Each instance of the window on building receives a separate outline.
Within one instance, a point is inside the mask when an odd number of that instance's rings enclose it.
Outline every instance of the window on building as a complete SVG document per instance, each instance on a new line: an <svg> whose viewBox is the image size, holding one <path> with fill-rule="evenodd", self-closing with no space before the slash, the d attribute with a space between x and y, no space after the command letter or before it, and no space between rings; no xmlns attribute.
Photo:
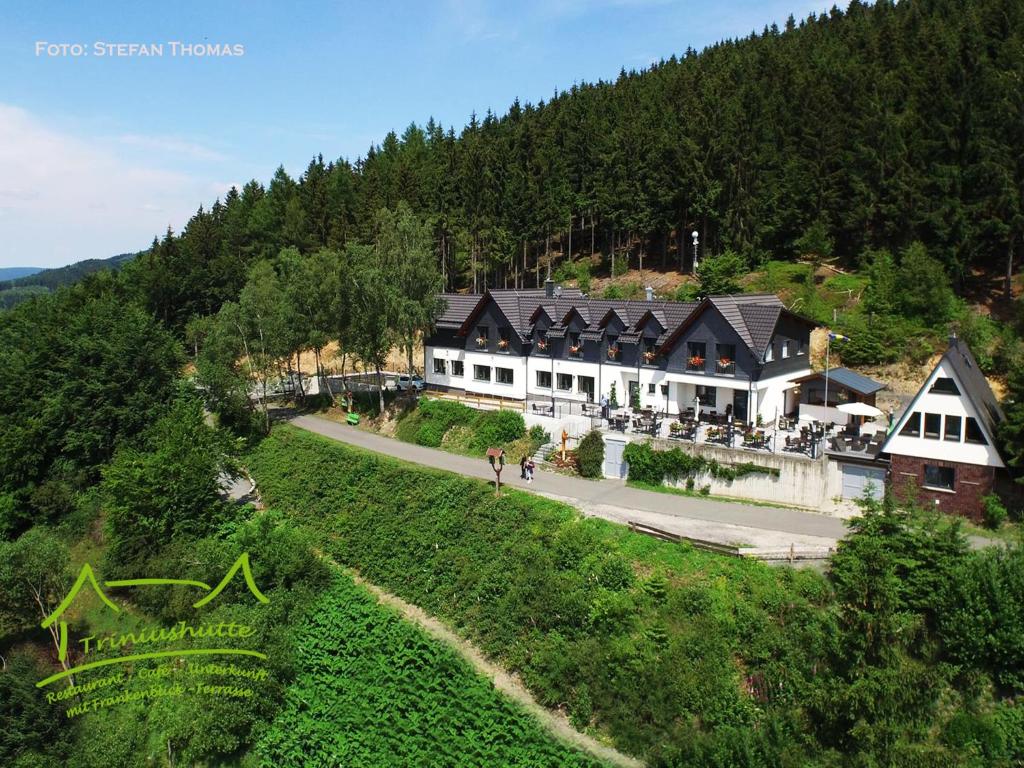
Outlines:
<svg viewBox="0 0 1024 768"><path fill-rule="evenodd" d="M924 484L926 487L946 490L954 490L955 484L955 472L954 468L926 464L924 467Z"/></svg>
<svg viewBox="0 0 1024 768"><path fill-rule="evenodd" d="M621 349L618 342L618 336L612 335L607 336L607 357L609 361L616 362L621 360Z"/></svg>
<svg viewBox="0 0 1024 768"><path fill-rule="evenodd" d="M720 374L730 375L735 374L736 346L733 344L716 344L716 372Z"/></svg>
<svg viewBox="0 0 1024 768"><path fill-rule="evenodd" d="M651 365L655 364L656 356L656 339L644 338L642 341L642 359L644 364Z"/></svg>
<svg viewBox="0 0 1024 768"><path fill-rule="evenodd" d="M510 385L513 384L513 369L498 367L495 370L496 379L497 383Z"/></svg>
<svg viewBox="0 0 1024 768"><path fill-rule="evenodd" d="M477 347L486 348L489 342L489 327L485 325L481 325L477 327L476 340Z"/></svg>
<svg viewBox="0 0 1024 768"><path fill-rule="evenodd" d="M595 382L594 377L586 376L577 376L577 391L581 394L587 395L589 401L593 401L595 389Z"/></svg>
<svg viewBox="0 0 1024 768"><path fill-rule="evenodd" d="M547 371L537 370L536 383L538 388L546 389L550 389L552 381L551 376L551 372Z"/></svg>
<svg viewBox="0 0 1024 768"><path fill-rule="evenodd" d="M946 377L939 377L934 382L928 392L946 394L959 395L960 393L953 379Z"/></svg>
<svg viewBox="0 0 1024 768"><path fill-rule="evenodd" d="M696 395L703 406L717 407L717 388L708 386L698 385L696 388Z"/></svg>
<svg viewBox="0 0 1024 768"><path fill-rule="evenodd" d="M499 352L509 352L511 349L511 333L510 329L505 328L499 330L499 337L497 345Z"/></svg>
<svg viewBox="0 0 1024 768"><path fill-rule="evenodd" d="M945 415L944 440L950 441L959 442L961 438L962 428L962 421L961 416Z"/></svg>
<svg viewBox="0 0 1024 768"><path fill-rule="evenodd" d="M435 374L445 375L447 372L447 362L445 359L433 358L433 370Z"/></svg>
<svg viewBox="0 0 1024 768"><path fill-rule="evenodd" d="M940 435L941 423L942 418L940 414L924 413L924 435L926 438L939 439Z"/></svg>
<svg viewBox="0 0 1024 768"><path fill-rule="evenodd" d="M479 365L474 365L474 379L478 381L491 381L491 367Z"/></svg>
<svg viewBox="0 0 1024 768"><path fill-rule="evenodd" d="M706 350L706 344L703 342L689 342L687 345L687 362L686 369L689 371L697 371L702 372L705 370Z"/></svg>
<svg viewBox="0 0 1024 768"><path fill-rule="evenodd" d="M764 355L764 362L767 363L774 361L774 353L773 344L769 343L769 344L766 348Z"/></svg>
<svg viewBox="0 0 1024 768"><path fill-rule="evenodd" d="M451 360L451 376L462 377L464 374L464 365L463 361L457 360Z"/></svg>
<svg viewBox="0 0 1024 768"><path fill-rule="evenodd" d="M921 416L920 412L913 412L907 420L900 432L901 435L912 437L919 437L921 434Z"/></svg>
<svg viewBox="0 0 1024 768"><path fill-rule="evenodd" d="M573 375L560 373L557 376L557 389L564 391L572 391Z"/></svg>
<svg viewBox="0 0 1024 768"><path fill-rule="evenodd" d="M583 349L583 344L579 333L570 333L568 336L568 344L567 346L568 356L572 358L578 358L582 357Z"/></svg>
<svg viewBox="0 0 1024 768"><path fill-rule="evenodd" d="M967 417L966 420L965 442L987 445L988 442L975 417Z"/></svg>
<svg viewBox="0 0 1024 768"><path fill-rule="evenodd" d="M656 390L656 385L653 383L649 383L648 386L648 394L655 394Z"/></svg>
<svg viewBox="0 0 1024 768"><path fill-rule="evenodd" d="M666 397L668 394L669 389L667 384L661 384L660 387L661 394Z"/></svg>
<svg viewBox="0 0 1024 768"><path fill-rule="evenodd" d="M796 341L797 348L796 352L797 356L805 355L807 350L807 346L805 342L801 339Z"/></svg>
<svg viewBox="0 0 1024 768"><path fill-rule="evenodd" d="M781 357L784 359L790 357L790 345L792 343L788 340L784 340L782 344L781 353Z"/></svg>

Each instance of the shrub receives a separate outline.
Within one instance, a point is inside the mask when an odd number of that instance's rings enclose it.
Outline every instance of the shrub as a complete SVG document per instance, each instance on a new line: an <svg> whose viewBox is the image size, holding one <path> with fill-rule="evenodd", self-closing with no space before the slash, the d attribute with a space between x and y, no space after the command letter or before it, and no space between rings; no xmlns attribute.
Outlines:
<svg viewBox="0 0 1024 768"><path fill-rule="evenodd" d="M778 470L748 462L729 466L721 464L714 459L708 460L703 457L686 453L678 447L665 451L654 450L649 443L630 443L626 446L623 457L629 463L629 479L653 485L659 485L667 478L678 478L691 476L705 471L713 477L730 481L747 474L760 473L778 476ZM687 483L687 489L692 487L692 483Z"/></svg>
<svg viewBox="0 0 1024 768"><path fill-rule="evenodd" d="M1001 527L1008 517L1008 512L1006 508L1002 503L998 496L991 494L982 498L983 508L983 517L986 527L995 530Z"/></svg>
<svg viewBox="0 0 1024 768"><path fill-rule="evenodd" d="M516 411L501 410L499 411L486 411L478 414L472 426L474 434L470 442L470 446L473 451L484 452L490 447L504 446L522 437L527 432L522 414Z"/></svg>
<svg viewBox="0 0 1024 768"><path fill-rule="evenodd" d="M583 477L601 477L603 474L604 442L598 430L591 430L581 441L576 451L576 455L580 473Z"/></svg>
<svg viewBox="0 0 1024 768"><path fill-rule="evenodd" d="M542 426L538 425L535 425L530 428L528 433L531 441L536 444L538 448L550 441L550 433L544 430Z"/></svg>

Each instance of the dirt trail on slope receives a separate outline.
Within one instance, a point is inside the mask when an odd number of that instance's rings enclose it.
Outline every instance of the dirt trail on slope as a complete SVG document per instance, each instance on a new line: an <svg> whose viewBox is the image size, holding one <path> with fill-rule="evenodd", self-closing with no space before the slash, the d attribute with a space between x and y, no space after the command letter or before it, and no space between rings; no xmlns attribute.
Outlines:
<svg viewBox="0 0 1024 768"><path fill-rule="evenodd" d="M373 593L380 603L396 608L405 619L418 625L433 637L452 647L479 673L491 680L496 689L519 703L550 732L559 739L611 764L628 768L643 768L644 762L620 752L575 729L564 714L550 710L537 703L519 679L488 660L473 644L455 633L439 620L415 605L411 604L367 581L350 569L343 569L353 577L356 582Z"/></svg>

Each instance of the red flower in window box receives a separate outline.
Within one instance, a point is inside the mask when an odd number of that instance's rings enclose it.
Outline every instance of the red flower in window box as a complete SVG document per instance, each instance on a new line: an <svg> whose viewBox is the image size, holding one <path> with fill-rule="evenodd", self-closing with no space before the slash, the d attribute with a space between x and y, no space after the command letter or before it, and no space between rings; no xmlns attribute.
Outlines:
<svg viewBox="0 0 1024 768"><path fill-rule="evenodd" d="M581 344L576 345L571 345L569 349L571 354L579 354L582 348Z"/></svg>
<svg viewBox="0 0 1024 768"><path fill-rule="evenodd" d="M618 356L620 351L618 346L612 345L614 346L609 346L607 351L607 355L609 359L616 359Z"/></svg>
<svg viewBox="0 0 1024 768"><path fill-rule="evenodd" d="M498 348L501 349L507 349L509 346L509 341L506 339L500 339L498 342Z"/></svg>
<svg viewBox="0 0 1024 768"><path fill-rule="evenodd" d="M644 361L648 363L653 362L656 356L655 352L651 350L643 352L643 357Z"/></svg>
<svg viewBox="0 0 1024 768"><path fill-rule="evenodd" d="M539 350L544 351L548 348L548 342L544 339L540 339L537 344Z"/></svg>
<svg viewBox="0 0 1024 768"><path fill-rule="evenodd" d="M704 359L698 355L694 355L689 358L689 365L696 367L704 365Z"/></svg>
<svg viewBox="0 0 1024 768"><path fill-rule="evenodd" d="M477 337L476 341L479 347L485 347L489 340L485 337L481 336Z"/></svg>

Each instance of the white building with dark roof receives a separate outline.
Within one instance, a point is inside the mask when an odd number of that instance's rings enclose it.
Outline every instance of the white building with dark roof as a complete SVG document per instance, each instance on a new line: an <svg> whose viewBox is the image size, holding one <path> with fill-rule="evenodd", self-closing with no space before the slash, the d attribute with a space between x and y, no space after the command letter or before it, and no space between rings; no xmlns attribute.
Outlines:
<svg viewBox="0 0 1024 768"><path fill-rule="evenodd" d="M425 378L429 386L489 396L528 400L597 402L614 391L618 404L628 405L635 395L642 405L675 414L691 408L706 413L730 414L749 423L773 421L787 412L787 392L797 387L793 380L810 374L809 337L815 323L786 309L776 296L768 294L713 296L696 303L657 300L648 292L648 300L628 301L592 299L574 290L558 290L550 283L542 290L495 290L476 295L446 294L446 308L425 344Z"/></svg>

